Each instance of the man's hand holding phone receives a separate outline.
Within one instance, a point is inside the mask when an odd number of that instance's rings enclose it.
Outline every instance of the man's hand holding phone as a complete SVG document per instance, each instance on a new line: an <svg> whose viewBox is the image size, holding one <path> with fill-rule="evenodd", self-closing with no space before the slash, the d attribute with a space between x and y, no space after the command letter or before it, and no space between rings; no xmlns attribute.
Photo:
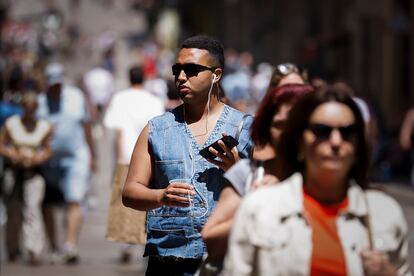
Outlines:
<svg viewBox="0 0 414 276"><path fill-rule="evenodd" d="M224 133L223 132L223 137L200 151L200 154L210 162L216 165L225 171L226 171L232 166L240 159L237 148L238 142L235 138Z"/></svg>

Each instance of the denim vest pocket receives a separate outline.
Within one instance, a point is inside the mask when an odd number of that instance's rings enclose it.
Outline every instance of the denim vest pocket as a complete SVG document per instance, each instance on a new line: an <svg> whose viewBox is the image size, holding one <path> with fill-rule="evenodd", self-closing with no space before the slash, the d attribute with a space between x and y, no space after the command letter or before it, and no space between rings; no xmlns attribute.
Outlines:
<svg viewBox="0 0 414 276"><path fill-rule="evenodd" d="M154 174L156 177L154 181L156 188L164 188L168 186L169 180L176 179L180 179L185 177L184 159L177 159L175 160L155 160L155 170Z"/></svg>
<svg viewBox="0 0 414 276"><path fill-rule="evenodd" d="M179 257L183 257L187 256L187 246L189 242L184 229L170 229L166 230L162 229L155 229L149 228L148 238L147 243L148 255L156 255L167 256L169 255ZM158 252L152 252L156 250Z"/></svg>
<svg viewBox="0 0 414 276"><path fill-rule="evenodd" d="M177 207L167 206L164 206L154 209L148 211L148 217L162 217L166 218L171 217L190 217L191 211L191 207Z"/></svg>

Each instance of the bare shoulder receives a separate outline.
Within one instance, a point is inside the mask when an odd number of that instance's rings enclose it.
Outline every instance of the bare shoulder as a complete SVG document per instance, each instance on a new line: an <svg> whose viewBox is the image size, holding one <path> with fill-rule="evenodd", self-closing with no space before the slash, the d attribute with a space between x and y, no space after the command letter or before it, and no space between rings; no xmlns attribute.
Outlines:
<svg viewBox="0 0 414 276"><path fill-rule="evenodd" d="M146 152L148 152L148 144L149 128L149 124L147 124L142 130L139 136L138 137L133 153L132 159L134 159L134 157L141 156Z"/></svg>
<svg viewBox="0 0 414 276"><path fill-rule="evenodd" d="M150 151L148 145L148 125L146 125L140 134L137 141L133 151L130 164L126 182L126 187L129 182L134 183L138 182L146 186L150 185L148 184L151 177L152 172L151 165L151 158Z"/></svg>

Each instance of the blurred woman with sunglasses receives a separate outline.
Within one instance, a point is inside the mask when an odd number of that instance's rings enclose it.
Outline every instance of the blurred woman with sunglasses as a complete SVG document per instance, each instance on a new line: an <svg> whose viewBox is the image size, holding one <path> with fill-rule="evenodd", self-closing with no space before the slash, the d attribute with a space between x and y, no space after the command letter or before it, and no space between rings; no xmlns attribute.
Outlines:
<svg viewBox="0 0 414 276"><path fill-rule="evenodd" d="M355 102L348 95L331 89L310 93L302 97L291 110L277 149L282 166L283 182L261 189L247 197L240 207L230 238L228 254L225 263L225 275L402 275L411 275L407 257L408 245L407 224L400 207L394 199L379 191L367 189L367 179L368 157L363 118Z"/></svg>
<svg viewBox="0 0 414 276"><path fill-rule="evenodd" d="M227 182L220 196L216 209L204 227L202 232L203 238L206 243L210 262L217 262L219 267L227 248L227 241L233 222L233 218L243 196L251 190L257 189L258 187L267 183L274 183L280 177L280 167L279 160L276 153L273 149L279 141L279 137L284 128L287 115L291 107L299 96L314 90L311 86L299 84L287 84L274 89L268 93L262 101L252 125L251 135L256 147L262 149L260 154L256 156L253 160L245 159L241 160L232 167L225 175ZM260 178L255 182L256 178Z"/></svg>

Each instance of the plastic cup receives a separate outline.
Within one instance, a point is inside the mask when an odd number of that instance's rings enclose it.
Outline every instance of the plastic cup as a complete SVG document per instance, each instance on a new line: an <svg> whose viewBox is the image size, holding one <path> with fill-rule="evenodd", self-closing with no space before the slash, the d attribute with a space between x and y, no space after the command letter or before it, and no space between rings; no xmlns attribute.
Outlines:
<svg viewBox="0 0 414 276"><path fill-rule="evenodd" d="M169 182L169 184L176 183L184 183L192 186L192 182L191 179L185 178L181 178L183 179L171 179ZM191 190L188 190L188 194L187 192L186 197L188 198L189 202L189 206L191 207L191 201L192 199Z"/></svg>

